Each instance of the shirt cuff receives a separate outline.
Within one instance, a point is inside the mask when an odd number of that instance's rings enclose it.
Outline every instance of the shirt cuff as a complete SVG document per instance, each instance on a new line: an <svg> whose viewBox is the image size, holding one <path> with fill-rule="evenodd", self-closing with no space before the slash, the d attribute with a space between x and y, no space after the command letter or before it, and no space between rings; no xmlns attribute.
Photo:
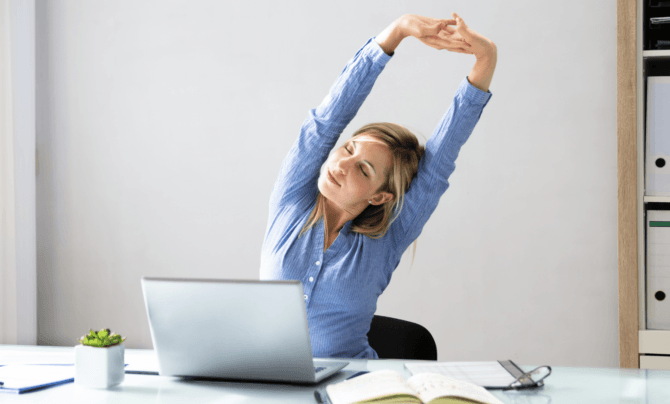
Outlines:
<svg viewBox="0 0 670 404"><path fill-rule="evenodd" d="M367 50L370 57L375 63L380 63L383 67L390 60L392 56L385 53L381 47L376 41L376 37L371 37L368 41L364 47Z"/></svg>
<svg viewBox="0 0 670 404"><path fill-rule="evenodd" d="M460 85L458 91L462 96L465 99L474 104L481 105L486 105L492 94L490 91L485 92L479 89L471 84L466 76Z"/></svg>

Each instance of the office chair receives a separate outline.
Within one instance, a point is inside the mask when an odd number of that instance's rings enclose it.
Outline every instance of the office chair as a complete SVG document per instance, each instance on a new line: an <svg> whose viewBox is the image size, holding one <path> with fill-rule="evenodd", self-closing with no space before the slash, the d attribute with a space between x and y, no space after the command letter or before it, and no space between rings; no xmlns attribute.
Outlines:
<svg viewBox="0 0 670 404"><path fill-rule="evenodd" d="M415 323L389 317L374 315L371 325L370 330L367 335L370 346L376 351L380 359L407 359L430 360L437 360L437 350L435 342L429 331L424 327Z"/></svg>

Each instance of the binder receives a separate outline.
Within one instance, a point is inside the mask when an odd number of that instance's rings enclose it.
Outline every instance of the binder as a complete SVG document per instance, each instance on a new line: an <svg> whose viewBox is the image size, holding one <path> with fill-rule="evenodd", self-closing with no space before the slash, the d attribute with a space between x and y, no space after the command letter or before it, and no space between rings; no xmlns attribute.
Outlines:
<svg viewBox="0 0 670 404"><path fill-rule="evenodd" d="M543 386L545 378L551 374L551 366L540 366L526 373L511 360L501 360L499 361L459 362L411 362L405 363L405 367L413 374L426 373L439 373L463 381L475 384L488 389L498 389L502 390L534 388Z"/></svg>
<svg viewBox="0 0 670 404"><path fill-rule="evenodd" d="M646 123L646 146L645 169L645 195L652 196L670 196L670 77L663 76L647 77L647 100Z"/></svg>
<svg viewBox="0 0 670 404"><path fill-rule="evenodd" d="M646 249L647 253L646 274L646 301L647 305L646 328L656 330L670 330L670 210L647 210L647 244Z"/></svg>

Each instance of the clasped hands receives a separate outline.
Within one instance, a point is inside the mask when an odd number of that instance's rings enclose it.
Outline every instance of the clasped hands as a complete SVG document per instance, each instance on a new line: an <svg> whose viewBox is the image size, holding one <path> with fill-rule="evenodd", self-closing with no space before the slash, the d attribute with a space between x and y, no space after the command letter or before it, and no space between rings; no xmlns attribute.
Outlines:
<svg viewBox="0 0 670 404"><path fill-rule="evenodd" d="M444 49L450 51L475 55L477 59L493 56L497 51L495 44L489 39L469 28L458 14L452 13L452 19L438 19L410 14L402 17L398 21L402 31L407 36L414 36L425 44L439 50Z"/></svg>
<svg viewBox="0 0 670 404"><path fill-rule="evenodd" d="M395 21L376 37L377 42L386 54L392 55L396 48L404 38L411 36L415 37L425 44L438 50L445 49L449 51L475 55L476 61L468 77L469 82L476 87L483 91L488 91L497 62L497 47L492 41L468 27L460 16L452 12L452 19L438 19L410 14L404 15Z"/></svg>
<svg viewBox="0 0 670 404"><path fill-rule="evenodd" d="M492 41L468 27L460 16L452 12L452 19L437 19L423 16L408 14L401 17L392 24L377 37L385 52L392 53L400 42L409 35L415 37L425 44L438 50L445 49L449 51L474 55L478 59L495 57L498 50Z"/></svg>

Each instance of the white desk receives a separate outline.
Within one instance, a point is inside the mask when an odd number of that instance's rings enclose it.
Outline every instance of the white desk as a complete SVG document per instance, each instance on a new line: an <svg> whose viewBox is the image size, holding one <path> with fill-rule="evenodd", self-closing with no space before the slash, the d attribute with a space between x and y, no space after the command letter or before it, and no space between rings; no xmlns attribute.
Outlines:
<svg viewBox="0 0 670 404"><path fill-rule="evenodd" d="M80 403L84 404L107 403L182 403L186 402L205 403L259 403L315 403L313 392L315 387L273 384L191 381L187 382L171 377L126 374L123 384L109 390L85 389L70 383L20 395L0 393L0 402L4 404L28 403ZM559 404L598 403L659 404L670 403L670 371L608 368L585 368L553 367L552 375L545 380L545 386L541 389L522 391L491 391L506 404ZM0 365L19 358L39 362L70 360L74 364L74 348L67 347L18 346L0 345ZM410 374L404 367L404 360L349 360L350 364L345 370L367 370L394 369L409 378ZM131 366L138 363L156 361L152 350L126 349L126 362ZM322 387L339 379L333 377L316 387ZM530 370L535 366L521 366L525 370Z"/></svg>

